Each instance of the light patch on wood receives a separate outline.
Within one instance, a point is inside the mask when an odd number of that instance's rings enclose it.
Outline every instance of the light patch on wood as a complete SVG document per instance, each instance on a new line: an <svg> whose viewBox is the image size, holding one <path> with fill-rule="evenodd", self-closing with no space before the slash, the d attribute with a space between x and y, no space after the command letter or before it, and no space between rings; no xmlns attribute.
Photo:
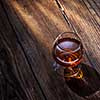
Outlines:
<svg viewBox="0 0 100 100"><path fill-rule="evenodd" d="M64 24L60 18L59 18L55 15L49 10L40 4L38 3L36 3L36 4L43 14L51 20L51 22L52 20L54 24L57 25L58 29L61 29L63 33L63 30L67 31L67 28L68 27L64 26ZM59 8L58 7L58 9L59 9ZM50 17L48 17L48 16L49 16Z"/></svg>
<svg viewBox="0 0 100 100"><path fill-rule="evenodd" d="M49 40L49 39L45 37L45 34L43 34L43 31L39 25L37 21L37 20L34 19L32 15L29 14L27 10L22 7L15 1L11 2L11 3L13 7L16 11L21 20L23 21L32 32L39 41L47 47L51 44L48 45L48 42L45 42Z"/></svg>

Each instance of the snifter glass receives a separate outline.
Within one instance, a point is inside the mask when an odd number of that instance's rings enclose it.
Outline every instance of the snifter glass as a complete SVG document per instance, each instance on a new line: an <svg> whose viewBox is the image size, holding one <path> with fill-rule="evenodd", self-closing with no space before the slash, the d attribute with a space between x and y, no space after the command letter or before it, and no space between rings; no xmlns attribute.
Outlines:
<svg viewBox="0 0 100 100"><path fill-rule="evenodd" d="M64 78L68 80L73 77L74 78L81 78L83 77L83 73L80 67L78 66L81 62L83 57L82 58L83 52L83 47L81 42L78 36L73 32L65 32L61 34L55 39L55 40L53 44L53 50L52 52L54 60L56 61L53 66L54 66L54 67L56 71L60 69L61 68L65 69L64 70Z"/></svg>
<svg viewBox="0 0 100 100"><path fill-rule="evenodd" d="M53 49L52 51L53 57L55 61L55 64L54 62L53 66L57 73L63 77L64 77L64 79L67 84L70 88L72 90L79 95L87 99L88 98L90 98L94 96L95 94L96 98L99 98L100 90L99 92L100 88L100 78L99 78L100 76L96 70L92 67L84 63L82 63L83 57L83 46L78 35L73 32L65 32L61 34L55 39L55 40L53 44ZM64 71L61 71L62 70Z"/></svg>

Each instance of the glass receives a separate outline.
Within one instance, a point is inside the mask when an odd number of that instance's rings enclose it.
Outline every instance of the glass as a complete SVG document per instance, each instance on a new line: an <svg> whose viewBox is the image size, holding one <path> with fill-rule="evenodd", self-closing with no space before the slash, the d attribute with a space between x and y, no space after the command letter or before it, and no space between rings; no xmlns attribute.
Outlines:
<svg viewBox="0 0 100 100"><path fill-rule="evenodd" d="M55 39L55 40L53 44L53 47L52 54L55 61L55 63L53 65L55 71L60 75L64 76L65 81L70 88L72 90L79 95L87 99L87 98L91 98L91 97L95 96L95 97L100 99L100 74L98 74L98 73L95 69L90 66L86 64L82 63L83 59L83 46L81 42L79 37L73 32L65 32L61 34ZM64 70L62 75L59 70L61 69Z"/></svg>
<svg viewBox="0 0 100 100"><path fill-rule="evenodd" d="M67 78L69 79L70 77L81 78L83 77L83 72L82 74L81 68L77 67L78 63L79 65L82 60L83 51L83 47L81 43L79 38L74 34L76 33L70 32L65 32L61 34L56 38L56 40L54 42L53 46L53 50L52 54L53 52L53 57L55 60L57 64L54 65L55 69L55 70L59 69L59 66L64 68L64 76L67 80Z"/></svg>

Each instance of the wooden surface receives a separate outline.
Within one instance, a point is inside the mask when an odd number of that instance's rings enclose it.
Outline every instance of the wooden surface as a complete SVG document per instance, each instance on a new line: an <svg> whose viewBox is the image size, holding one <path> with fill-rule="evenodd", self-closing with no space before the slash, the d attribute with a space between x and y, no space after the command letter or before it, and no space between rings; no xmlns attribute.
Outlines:
<svg viewBox="0 0 100 100"><path fill-rule="evenodd" d="M54 61L51 54L52 48L52 44L57 35L63 32L68 31L72 31L69 27L67 23L65 21L55 1L53 0L0 0L0 68L2 73L0 74L1 76L0 89L1 93L0 96L1 100L86 100L75 93L71 91L63 79L53 70L52 65ZM98 72L100 75L100 0L61 0L61 2L64 6L66 13L68 16L70 20L75 27L80 37L85 49L85 58L86 62L93 66ZM90 100L100 100L100 98L92 98L91 96Z"/></svg>

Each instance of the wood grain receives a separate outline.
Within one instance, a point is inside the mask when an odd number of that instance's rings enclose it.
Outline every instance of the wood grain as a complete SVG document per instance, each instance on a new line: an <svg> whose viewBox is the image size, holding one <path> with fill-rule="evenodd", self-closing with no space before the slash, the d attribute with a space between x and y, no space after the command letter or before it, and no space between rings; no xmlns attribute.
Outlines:
<svg viewBox="0 0 100 100"><path fill-rule="evenodd" d="M67 23L66 23L57 6L55 1L51 0L1 0L0 3L0 52L1 50L0 57L0 67L9 84L13 85L13 87L18 98L18 100L53 100L85 100L69 89L69 88L65 82L62 77L61 77L55 72L54 72L52 67L53 61L51 53L52 49L52 44L57 35L63 32L68 31L72 31L69 27ZM98 4L99 0L95 1L87 0L89 1L83 0L65 0L61 1L70 20L77 30L79 35L81 36L82 42L86 51L86 54L87 58L86 58L95 69L100 73L100 65L99 67L100 61L100 44L99 46L100 38L99 40L100 34L100 30L99 21L100 23L99 14L99 8ZM93 98L93 97L89 99L92 100L98 100L98 98ZM91 7L93 10L90 9L90 5Z"/></svg>
<svg viewBox="0 0 100 100"><path fill-rule="evenodd" d="M97 24L98 22L95 17L94 18L88 9L87 8L87 4L86 6L82 0L71 0L73 1L68 0L64 0L63 3L65 7L66 11L66 12L72 23L76 28L78 32L82 39L82 42L84 46L88 59L92 66L97 69L97 70L100 74L100 65L99 67L100 61L99 63L100 59L100 50L99 46L100 38L99 40L100 36L100 28L99 24Z"/></svg>
<svg viewBox="0 0 100 100"><path fill-rule="evenodd" d="M1 29L2 29L0 33L1 33L0 36L2 40L0 43L1 45L2 43L1 48L2 52L0 52L1 56L0 55L1 62L3 62L3 64L1 66L1 68L6 76L4 77L7 77L8 83L10 83L12 87L12 85L16 85L18 86L13 86L19 98L19 99L23 100L27 100L27 99L31 100L35 98L37 100L45 100L42 93L41 92L41 91L35 79L34 80L34 75L33 75L31 70L30 69L30 73L28 69L29 69L29 65L27 61L26 60L25 55L24 55L20 45L19 44L15 33L13 29L11 24L10 24L5 12L3 8L3 4L1 3L2 6L0 11L1 15L0 18L3 20L0 20L0 25ZM11 66L12 71L6 70ZM23 90L25 92L22 94ZM19 90L16 89L19 88ZM3 47L3 51L2 49ZM22 69L22 73L21 71ZM17 80L16 78L17 76ZM19 86L21 85L21 87ZM21 93L22 95L20 95ZM2 57L4 58L1 58ZM10 61L7 61L8 60ZM9 64L6 64L7 63ZM4 71L5 70L7 71ZM20 82L20 85L19 84Z"/></svg>
<svg viewBox="0 0 100 100"><path fill-rule="evenodd" d="M77 100L81 100L82 98L78 96L70 90L61 77L58 76L53 70L51 66L52 66L52 59L50 59L50 51L53 40L53 33L58 34L58 30L60 31L64 30L65 24L63 28L60 28L63 26L59 26L59 29L56 28L55 25L53 27L53 21L52 21L49 19L47 23L46 21L48 17L44 16L41 11L40 14L41 15L38 15L33 18L33 17L29 20L27 16L26 17L27 13L23 14L23 13L21 14L25 16L24 17L20 15L18 11L22 11L21 10L15 9L14 6L17 2L19 5L20 1L10 1L9 6L7 1L5 2L2 0L1 4L3 7L4 12L1 11L2 14L1 15L2 20L1 25L3 29L1 30L2 32L1 37L4 37L6 39L6 43L7 47L3 46L7 49L6 50L5 52L9 50L7 50L9 47L10 54L8 51L8 57L11 57L12 55L12 58L11 58L13 62L13 66L11 62L9 62L12 66L12 75L15 76L11 79L11 74L10 76L9 72L4 73L8 76L5 76L9 79L7 80L11 80L12 84L15 84L15 82L16 81L18 81L18 86L19 82L21 86L19 91L15 90L20 94L22 89L23 93L22 97L24 99L23 100L27 99L30 100L34 99L39 100L52 100L61 100L63 97L63 100L70 99L68 100L72 100L76 98ZM53 32L52 28L50 32L49 30L50 24L55 30ZM31 2L23 1L24 2L20 4L27 4ZM31 25L31 24L35 26L31 27L33 26L27 26L27 24ZM9 9L12 7L16 10L14 11L13 9ZM33 32L30 28L33 28L34 30ZM31 23L32 19L35 22ZM35 9L36 8L33 9L32 7L33 13ZM36 21L36 17L40 19L37 19ZM21 97L21 95L17 95L20 97ZM27 98L24 97L25 94ZM41 19L41 16L43 16L42 19ZM26 23L25 23L26 20L28 22ZM11 2L12 4L11 6L10 4ZM3 26L4 24L5 26L4 28ZM2 66L2 70L4 70L3 68ZM14 81L13 79L15 79L16 80ZM30 6L26 7L29 8L29 7ZM62 19L61 17L60 20ZM36 26L39 25L41 26ZM42 28L45 27L44 29Z"/></svg>
<svg viewBox="0 0 100 100"><path fill-rule="evenodd" d="M94 1L96 0L85 0L83 1L88 9L92 16L93 17L95 18L97 25L98 23L100 27L100 4L99 0Z"/></svg>

